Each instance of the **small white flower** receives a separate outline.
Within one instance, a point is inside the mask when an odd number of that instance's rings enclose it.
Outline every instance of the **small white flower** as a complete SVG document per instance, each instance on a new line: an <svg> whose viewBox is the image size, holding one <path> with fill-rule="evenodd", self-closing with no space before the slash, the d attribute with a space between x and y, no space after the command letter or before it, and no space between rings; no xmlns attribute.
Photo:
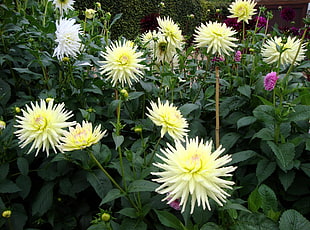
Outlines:
<svg viewBox="0 0 310 230"><path fill-rule="evenodd" d="M81 40L79 36L81 30L81 26L79 24L75 24L76 20L71 18L72 19L59 19L61 20L57 23L56 40L57 44L58 42L58 46L55 48L53 56L57 56L58 60L62 60L65 56L74 57L76 57L80 52L81 44Z"/></svg>
<svg viewBox="0 0 310 230"><path fill-rule="evenodd" d="M53 1L53 5L54 4L56 8L58 8L62 16L63 12L67 12L69 10L74 10L73 6L75 1L73 0L50 0L48 1Z"/></svg>

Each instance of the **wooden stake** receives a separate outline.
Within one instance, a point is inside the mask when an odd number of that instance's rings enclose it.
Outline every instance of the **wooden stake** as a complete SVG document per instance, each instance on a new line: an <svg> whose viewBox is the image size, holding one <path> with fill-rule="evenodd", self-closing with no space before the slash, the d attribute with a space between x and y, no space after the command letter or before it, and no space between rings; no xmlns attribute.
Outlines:
<svg viewBox="0 0 310 230"><path fill-rule="evenodd" d="M219 79L219 68L217 65L215 69L216 73L216 87L215 98L216 120L215 134L216 150L220 145L220 133L219 135L220 127L220 122L219 117L220 113L219 109L219 94L220 88Z"/></svg>

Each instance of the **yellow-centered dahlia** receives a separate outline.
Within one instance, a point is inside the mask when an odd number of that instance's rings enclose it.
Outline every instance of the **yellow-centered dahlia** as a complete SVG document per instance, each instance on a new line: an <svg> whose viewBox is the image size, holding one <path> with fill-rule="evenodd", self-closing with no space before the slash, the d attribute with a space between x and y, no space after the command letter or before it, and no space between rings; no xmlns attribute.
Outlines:
<svg viewBox="0 0 310 230"><path fill-rule="evenodd" d="M294 60L296 53L297 55L294 65L295 64L297 64L305 58L305 54L306 50L305 48L305 44L301 44L301 40L295 37L289 37L285 40L284 40L280 37L275 37L270 39L263 45L262 50L263 61L269 64L274 63L278 63L280 59L280 64L283 65L292 64ZM301 46L299 52L298 51L299 46Z"/></svg>
<svg viewBox="0 0 310 230"><path fill-rule="evenodd" d="M59 147L63 152L76 150L81 149L83 149L99 142L104 135L106 134L106 129L105 131L101 131L101 125L96 126L93 131L92 123L86 121L82 121L82 126L78 123L75 128L71 127L69 127L69 132L67 131L65 132L63 137L61 139L62 143Z"/></svg>
<svg viewBox="0 0 310 230"><path fill-rule="evenodd" d="M208 47L206 52L211 52L212 54L216 54L216 53L220 55L225 54L229 54L228 52L233 50L232 48L238 46L234 43L238 40L232 36L238 32L235 31L231 28L226 26L226 24L215 22L210 22L206 24L201 24L201 26L196 28L196 33L194 42L195 42L197 47Z"/></svg>
<svg viewBox="0 0 310 230"><path fill-rule="evenodd" d="M256 14L256 10L255 8L256 4L257 3L251 0L237 0L231 4L229 8L229 12L233 15L227 16L230 18L237 18L237 22L243 21L247 23L249 23L248 20L249 20L253 17L252 16Z"/></svg>
<svg viewBox="0 0 310 230"><path fill-rule="evenodd" d="M168 133L173 139L178 140L184 140L184 136L186 136L188 131L188 124L186 120L178 109L167 101L163 104L158 98L158 104L152 101L151 104L151 108L148 108L149 114L146 115L152 120L154 124L158 126L162 126L161 133L161 137L163 137L168 131Z"/></svg>
<svg viewBox="0 0 310 230"><path fill-rule="evenodd" d="M55 153L57 153L56 148L59 143L60 145L60 138L65 132L64 128L70 127L76 123L74 122L67 122L67 120L73 116L71 111L66 111L64 107L65 105L64 103L58 104L54 104L52 100L47 103L41 99L39 104L37 101L35 104L31 103L31 107L27 105L25 110L22 109L22 116L16 116L18 125L14 125L19 129L15 133L19 139L20 147L23 148L32 142L32 144L28 152L29 154L33 149L37 149L36 154L37 155L41 148L49 155L49 149L51 146Z"/></svg>
<svg viewBox="0 0 310 230"><path fill-rule="evenodd" d="M138 81L143 74L142 69L146 67L139 63L144 60L141 56L142 56L142 52L137 52L137 47L132 45L132 43L127 41L128 42L117 42L110 45L105 53L101 52L101 54L105 59L105 61L99 61L102 65L100 68L102 75L107 73L108 77L107 79L112 79L112 83L114 87L117 83L121 83L122 87L126 84L130 86L132 85L132 81Z"/></svg>
<svg viewBox="0 0 310 230"><path fill-rule="evenodd" d="M182 43L183 39L182 32L179 27L172 19L168 17L163 17L165 18L158 17L157 19L159 26L159 32L163 34L169 43L173 46L177 48L181 48Z"/></svg>
<svg viewBox="0 0 310 230"><path fill-rule="evenodd" d="M169 204L178 199L182 208L181 213L185 210L187 201L190 199L191 207L190 213L193 213L196 201L199 207L201 204L204 210L207 206L210 211L209 197L221 206L226 202L226 198L230 195L224 189L232 189L233 181L226 180L221 177L231 177L233 172L237 167L229 166L223 167L232 160L230 155L219 156L225 151L220 147L213 152L212 149L212 141L204 143L197 138L187 139L184 145L178 141L175 142L175 148L168 143L168 147L165 149L161 149L162 154L156 154L164 163L155 163L153 164L161 170L158 172L152 172L152 174L160 177L152 180L162 184L154 191L167 196L162 200L167 200Z"/></svg>

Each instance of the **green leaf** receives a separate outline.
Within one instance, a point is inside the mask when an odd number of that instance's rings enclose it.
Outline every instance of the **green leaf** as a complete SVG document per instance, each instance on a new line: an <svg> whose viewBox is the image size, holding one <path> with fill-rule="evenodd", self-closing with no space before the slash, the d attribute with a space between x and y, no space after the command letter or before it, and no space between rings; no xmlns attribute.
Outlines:
<svg viewBox="0 0 310 230"><path fill-rule="evenodd" d="M21 190L19 193L19 194L24 200L27 197L31 189L31 180L29 176L23 175L19 175L16 180L16 183Z"/></svg>
<svg viewBox="0 0 310 230"><path fill-rule="evenodd" d="M0 104L3 106L5 106L9 100L11 96L11 89L10 85L1 79L0 80Z"/></svg>
<svg viewBox="0 0 310 230"><path fill-rule="evenodd" d="M291 210L286 210L281 216L279 223L279 229L282 230L309 230L310 228L310 222L298 212L296 210L290 209Z"/></svg>
<svg viewBox="0 0 310 230"><path fill-rule="evenodd" d="M276 196L274 192L271 188L266 185L262 184L258 189L258 193L259 193L261 197L262 204L261 206L265 214L266 214L271 210L276 211L278 206L278 204Z"/></svg>
<svg viewBox="0 0 310 230"><path fill-rule="evenodd" d="M186 229L180 220L175 216L171 213L166 211L154 210L158 217L160 221L164 226L172 228L176 230L184 230Z"/></svg>
<svg viewBox="0 0 310 230"><path fill-rule="evenodd" d="M242 205L237 203L227 202L228 203L224 205L223 208L225 210L238 210L251 213L251 211L247 209L247 208Z"/></svg>
<svg viewBox="0 0 310 230"><path fill-rule="evenodd" d="M258 154L254 151L250 150L244 150L246 151L236 152L238 153L234 153L230 156L232 156L232 161L228 164L230 165L245 161L257 155Z"/></svg>
<svg viewBox="0 0 310 230"><path fill-rule="evenodd" d="M237 90L238 92L245 96L249 98L251 98L251 87L248 85L241 85L243 86L239 86Z"/></svg>
<svg viewBox="0 0 310 230"><path fill-rule="evenodd" d="M256 188L256 189L252 191L248 198L248 206L249 210L251 210L253 212L257 212L261 206L262 205L262 201L261 196L258 191L258 188Z"/></svg>
<svg viewBox="0 0 310 230"><path fill-rule="evenodd" d="M25 158L21 157L20 156L17 160L17 165L22 175L27 175L29 171L29 166L28 162Z"/></svg>
<svg viewBox="0 0 310 230"><path fill-rule="evenodd" d="M259 185L260 184L266 179L270 176L271 176L274 171L275 171L276 167L276 163L268 160L267 159L263 159L259 161L256 168L256 176L258 180Z"/></svg>
<svg viewBox="0 0 310 230"><path fill-rule="evenodd" d="M181 111L181 112L183 116L187 116L189 114L193 111L199 108L200 107L196 104L189 103L185 104L178 109Z"/></svg>
<svg viewBox="0 0 310 230"><path fill-rule="evenodd" d="M112 133L112 137L115 144L115 149L116 149L121 146L121 145L124 141L124 136L121 136L123 135L118 136L114 133Z"/></svg>
<svg viewBox="0 0 310 230"><path fill-rule="evenodd" d="M274 107L269 105L261 105L257 107L253 110L253 115L259 120L263 121L267 124L273 124L274 120L275 112Z"/></svg>
<svg viewBox="0 0 310 230"><path fill-rule="evenodd" d="M88 182L89 182L96 192L98 196L102 199L103 199L108 192L112 187L110 180L108 179L102 171L98 170L94 170L93 172L88 172L86 177Z"/></svg>
<svg viewBox="0 0 310 230"><path fill-rule="evenodd" d="M118 213L122 214L122 215L132 218L136 218L138 217L136 209L132 208L125 208L121 209Z"/></svg>
<svg viewBox="0 0 310 230"><path fill-rule="evenodd" d="M128 100L132 100L138 98L143 95L144 95L144 92L130 92L128 96Z"/></svg>
<svg viewBox="0 0 310 230"><path fill-rule="evenodd" d="M137 181L133 181L128 187L128 192L143 192L148 191L150 192L155 191L155 190L158 186L158 184L150 181L142 180L135 180Z"/></svg>
<svg viewBox="0 0 310 230"><path fill-rule="evenodd" d="M263 97L257 95L253 95L256 97L260 99L261 101L261 103L262 101L264 105L268 105L273 106L273 103L272 102L267 100Z"/></svg>
<svg viewBox="0 0 310 230"><path fill-rule="evenodd" d="M295 177L295 172L291 170L292 171L289 171L285 173L281 171L279 171L278 176L280 181L283 186L284 190L287 191L287 189L291 186L294 181Z"/></svg>
<svg viewBox="0 0 310 230"><path fill-rule="evenodd" d="M32 214L35 215L41 216L47 212L50 208L52 206L53 200L53 193L54 183L50 182L49 182L42 187L38 193L32 205Z"/></svg>
<svg viewBox="0 0 310 230"><path fill-rule="evenodd" d="M1 171L0 176L0 181L6 178L8 174L9 170L9 163L3 163L5 164L1 164L0 167L0 173Z"/></svg>
<svg viewBox="0 0 310 230"><path fill-rule="evenodd" d="M120 197L122 197L126 194L122 194L118 189L111 189L111 191L110 189L106 195L105 195L100 204L100 206L104 204L114 200Z"/></svg>
<svg viewBox="0 0 310 230"><path fill-rule="evenodd" d="M215 223L213 222L209 222L205 224L199 229L202 230L222 230L225 229Z"/></svg>
<svg viewBox="0 0 310 230"><path fill-rule="evenodd" d="M230 133L226 133L221 139L222 140L220 140L223 147L224 149L225 147L225 152L228 152L234 145L239 139L241 136L240 134L233 132L228 132Z"/></svg>
<svg viewBox="0 0 310 230"><path fill-rule="evenodd" d="M253 135L252 139L256 138L260 138L260 139L268 141L270 140L274 140L274 134L272 130L268 128L262 128L262 129L258 131L258 132Z"/></svg>
<svg viewBox="0 0 310 230"><path fill-rule="evenodd" d="M301 164L300 168L301 168L304 173L309 177L310 177L310 163L305 163Z"/></svg>
<svg viewBox="0 0 310 230"><path fill-rule="evenodd" d="M295 156L295 148L294 144L290 143L279 144L279 146L277 146L274 142L268 141L267 143L277 158L278 162L278 164L281 168L283 171L289 170L293 168L293 160Z"/></svg>
<svg viewBox="0 0 310 230"><path fill-rule="evenodd" d="M0 193L12 193L19 192L21 190L16 184L9 180L6 179L0 182Z"/></svg>
<svg viewBox="0 0 310 230"><path fill-rule="evenodd" d="M257 119L255 117L251 116L248 116L240 118L237 122L237 129L239 129L239 128L253 124Z"/></svg>
<svg viewBox="0 0 310 230"><path fill-rule="evenodd" d="M295 122L303 120L309 120L310 118L310 106L306 105L298 105L293 108L294 110L294 112L290 112L288 116L288 120L291 121Z"/></svg>
<svg viewBox="0 0 310 230"><path fill-rule="evenodd" d="M144 222L139 219L137 219L125 218L122 222L120 228L118 228L116 229L123 230L147 230L147 226ZM115 229L114 227L113 229Z"/></svg>
<svg viewBox="0 0 310 230"><path fill-rule="evenodd" d="M258 213L241 213L237 221L234 225L232 229L235 230L276 230L278 229L278 225L273 221L265 216L265 215Z"/></svg>

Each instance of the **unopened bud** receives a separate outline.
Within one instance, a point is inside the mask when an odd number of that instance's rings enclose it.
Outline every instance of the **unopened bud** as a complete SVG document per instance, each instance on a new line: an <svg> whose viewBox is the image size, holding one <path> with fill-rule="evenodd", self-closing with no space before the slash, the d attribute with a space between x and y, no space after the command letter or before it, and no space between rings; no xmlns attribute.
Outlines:
<svg viewBox="0 0 310 230"><path fill-rule="evenodd" d="M86 9L85 11L85 15L87 19L91 19L95 16L96 10L92 9Z"/></svg>
<svg viewBox="0 0 310 230"><path fill-rule="evenodd" d="M129 94L128 93L126 89L122 89L120 92L124 99L127 99Z"/></svg>
<svg viewBox="0 0 310 230"><path fill-rule="evenodd" d="M109 213L103 213L101 216L102 221L108 222L109 221L111 217Z"/></svg>
<svg viewBox="0 0 310 230"><path fill-rule="evenodd" d="M142 133L142 127L135 127L134 130L135 133Z"/></svg>
<svg viewBox="0 0 310 230"><path fill-rule="evenodd" d="M2 217L6 218L10 218L12 213L11 210L6 210L2 212Z"/></svg>
<svg viewBox="0 0 310 230"><path fill-rule="evenodd" d="M15 111L16 113L20 113L21 111L20 107L15 107Z"/></svg>
<svg viewBox="0 0 310 230"><path fill-rule="evenodd" d="M48 103L53 101L55 99L51 98L47 98L44 100Z"/></svg>
<svg viewBox="0 0 310 230"><path fill-rule="evenodd" d="M70 60L70 58L69 57L65 57L61 60L64 62L69 62Z"/></svg>
<svg viewBox="0 0 310 230"><path fill-rule="evenodd" d="M101 3L99 2L97 2L95 3L96 7L101 8Z"/></svg>

